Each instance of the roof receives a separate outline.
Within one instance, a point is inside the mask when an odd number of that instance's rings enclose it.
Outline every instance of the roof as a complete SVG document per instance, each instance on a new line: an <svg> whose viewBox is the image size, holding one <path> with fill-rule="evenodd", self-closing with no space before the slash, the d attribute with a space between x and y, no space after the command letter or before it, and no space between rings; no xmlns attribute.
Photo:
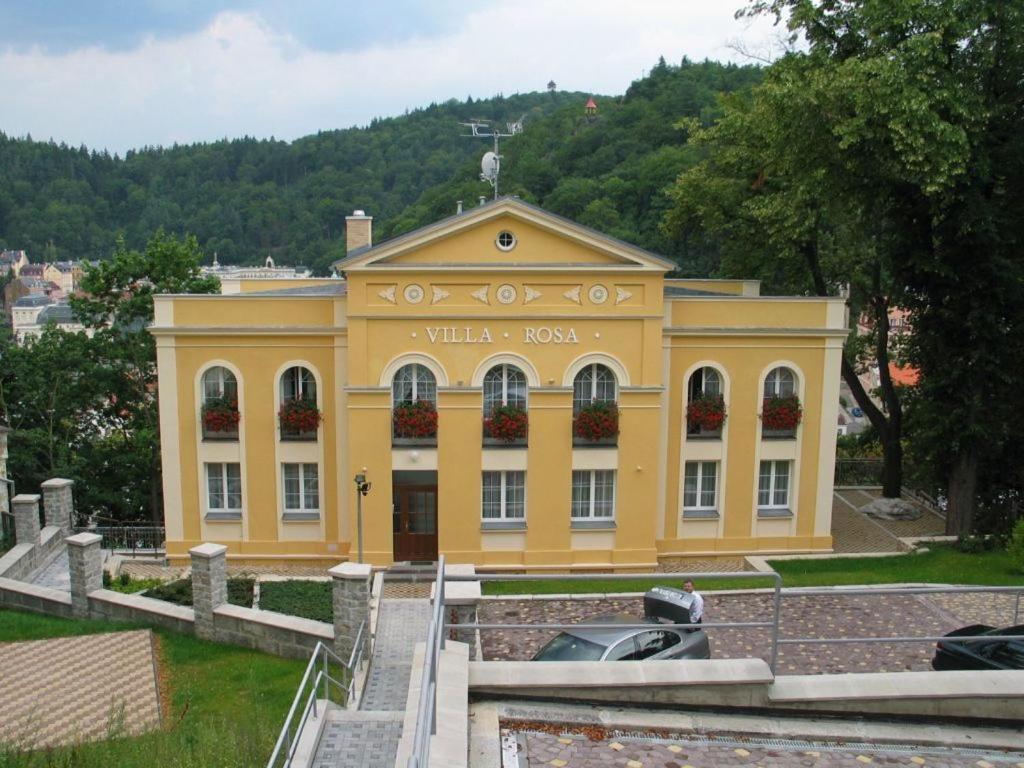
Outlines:
<svg viewBox="0 0 1024 768"><path fill-rule="evenodd" d="M592 97L590 97L586 103L585 108L591 108L596 109L597 107L596 103Z"/></svg>
<svg viewBox="0 0 1024 768"><path fill-rule="evenodd" d="M718 292L695 289L674 285L664 285L664 296L667 298L673 298L693 296L717 296L736 295Z"/></svg>
<svg viewBox="0 0 1024 768"><path fill-rule="evenodd" d="M50 296L34 294L32 295L24 296L16 300L13 305L14 308L24 308L31 307L46 306L53 303L53 300Z"/></svg>
<svg viewBox="0 0 1024 768"><path fill-rule="evenodd" d="M47 323L62 324L72 324L77 322L69 304L53 304L44 308L38 316L36 321L38 325L43 325Z"/></svg>
<svg viewBox="0 0 1024 768"><path fill-rule="evenodd" d="M336 280L326 285L318 285L287 288L272 289L261 291L250 291L230 295L242 297L281 296L343 296L347 294L347 285L344 281Z"/></svg>
<svg viewBox="0 0 1024 768"><path fill-rule="evenodd" d="M558 229L563 233L587 241L592 245L594 240L607 245L609 250L615 253L625 260L633 260L637 267L652 266L668 271L676 269L676 263L665 257L548 211L512 196L503 196L382 242L375 245L354 250L332 265L337 270L343 270L358 263L361 266L395 255L405 246L411 247L413 242L430 235L442 236L456 225L469 226L506 213L517 215L536 224L545 224Z"/></svg>

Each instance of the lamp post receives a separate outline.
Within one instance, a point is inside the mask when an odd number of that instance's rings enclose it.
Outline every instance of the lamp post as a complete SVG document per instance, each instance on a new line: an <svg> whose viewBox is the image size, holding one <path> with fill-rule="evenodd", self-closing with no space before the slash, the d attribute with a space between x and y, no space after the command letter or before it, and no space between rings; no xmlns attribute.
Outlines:
<svg viewBox="0 0 1024 768"><path fill-rule="evenodd" d="M366 481L366 476L367 468L363 467L361 472L355 475L354 481L357 493L357 533L358 555L358 563L363 564L363 533L361 503L362 497L368 494L372 484Z"/></svg>

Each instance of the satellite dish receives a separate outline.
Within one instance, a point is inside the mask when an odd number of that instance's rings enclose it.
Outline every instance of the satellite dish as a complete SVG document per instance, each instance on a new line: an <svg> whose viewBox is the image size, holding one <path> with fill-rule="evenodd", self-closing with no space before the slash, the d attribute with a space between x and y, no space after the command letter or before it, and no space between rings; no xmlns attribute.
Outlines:
<svg viewBox="0 0 1024 768"><path fill-rule="evenodd" d="M489 151L484 154L481 163L481 179L492 183L497 179L500 164L499 157L495 152Z"/></svg>

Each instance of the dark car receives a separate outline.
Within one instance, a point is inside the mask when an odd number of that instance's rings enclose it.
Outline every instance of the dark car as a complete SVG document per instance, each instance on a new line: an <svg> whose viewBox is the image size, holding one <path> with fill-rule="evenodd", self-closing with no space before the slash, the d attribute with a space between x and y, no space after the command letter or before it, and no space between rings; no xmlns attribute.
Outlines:
<svg viewBox="0 0 1024 768"><path fill-rule="evenodd" d="M1024 624L999 629L985 624L975 624L958 629L946 635L946 637L1016 636L1021 639L985 641L981 640L963 643L939 641L932 662L933 669L942 671L947 670L993 670L1024 669Z"/></svg>
<svg viewBox="0 0 1024 768"><path fill-rule="evenodd" d="M645 598L645 617L639 618L625 614L608 614L588 619L557 635L534 655L533 661L616 661L654 659L710 659L710 644L706 633L690 622L690 609L693 599L687 592L671 588L659 587L648 592ZM592 628L591 624L646 624L650 627L621 629L613 628ZM664 624L692 624L685 628L667 628Z"/></svg>

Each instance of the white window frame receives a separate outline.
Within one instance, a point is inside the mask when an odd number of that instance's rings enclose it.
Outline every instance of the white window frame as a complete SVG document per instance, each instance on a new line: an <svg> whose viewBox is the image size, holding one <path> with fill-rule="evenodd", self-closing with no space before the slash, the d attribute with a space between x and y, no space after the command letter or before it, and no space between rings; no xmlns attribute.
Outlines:
<svg viewBox="0 0 1024 768"><path fill-rule="evenodd" d="M598 396L598 374L606 374L610 379L612 390L612 398L599 398L603 402L617 402L618 391L619 387L617 378L614 372L606 365L597 362L586 365L576 373L573 382L573 413L577 413L584 407L599 400ZM582 377L589 371L589 381L583 382ZM589 396L583 392L579 392L585 387L589 387ZM607 382L602 382L603 387Z"/></svg>
<svg viewBox="0 0 1024 768"><path fill-rule="evenodd" d="M758 490L757 505L758 509L790 509L790 504L794 472L792 460L761 460L758 475ZM776 494L778 490L777 483L781 473L777 470L781 467L786 467L786 496L783 502L779 503L775 501ZM761 478L764 474L763 469L765 464L770 465L768 496L769 503L761 504Z"/></svg>
<svg viewBox="0 0 1024 768"><path fill-rule="evenodd" d="M221 365L214 365L207 369L202 376L202 395L203 405L207 404L212 396L221 397L226 397L225 386L229 377L234 390L234 395L237 400L238 394L238 387L237 378L231 370ZM217 395L211 395L207 386L208 383L214 384L217 391Z"/></svg>
<svg viewBox="0 0 1024 768"><path fill-rule="evenodd" d="M526 470L485 470L482 475L481 494L481 520L483 524L506 523L521 525L526 525ZM486 486L483 478L488 475L499 475L499 515L495 517L484 516L484 497ZM508 496L510 476L522 476L522 516L514 516L509 514L509 503Z"/></svg>
<svg viewBox="0 0 1024 768"><path fill-rule="evenodd" d="M430 368L420 363L408 363L397 370L392 380L391 390L392 406L408 403L414 403L421 399L427 400L436 406L437 390L437 380ZM396 386L403 380L399 379L407 369L411 374L411 394L410 399L396 399ZM430 382L423 381L423 385L429 384L433 392L429 397L423 398L419 397L420 378L424 374L424 379L429 378Z"/></svg>
<svg viewBox="0 0 1024 768"><path fill-rule="evenodd" d="M798 381L796 372L787 366L778 366L771 369L765 379L763 390L763 398L786 397L796 395L798 391ZM783 385L783 373L789 373L790 381L784 382L791 391L785 394L782 393Z"/></svg>
<svg viewBox="0 0 1024 768"><path fill-rule="evenodd" d="M282 462L281 467L282 497L282 509L286 515L303 514L314 514L319 515L320 511L321 494L318 463L312 462ZM287 487L287 472L289 467L297 467L298 471L299 499L299 507L289 506ZM306 485L307 473L311 468L316 480L317 489L316 496L316 507L306 507L307 496Z"/></svg>
<svg viewBox="0 0 1024 768"><path fill-rule="evenodd" d="M491 403L491 408L498 405L505 406L509 405L509 377L517 375L521 377L523 385L523 394L521 407L524 411L528 406L528 383L525 373L516 365L504 363L492 367L485 374L482 384L483 396L483 406L485 415L489 416L488 399L488 379L493 372L500 369L501 373L501 392L500 403Z"/></svg>
<svg viewBox="0 0 1024 768"><path fill-rule="evenodd" d="M206 508L208 512L241 516L243 506L243 488L241 474L241 465L237 462L204 462L204 476L206 483ZM238 467L238 506L230 506L230 495L228 487L228 466ZM214 506L211 491L210 484L212 479L218 480L220 487L220 495L223 501L223 506ZM214 477L215 470L218 476Z"/></svg>
<svg viewBox="0 0 1024 768"><path fill-rule="evenodd" d="M586 508L578 514L575 499L571 499L571 511L570 516L572 522L601 523L611 523L615 521L617 503L617 471L612 469L602 470L573 470L572 477L572 489L576 488L576 479L578 475L587 475L588 484L584 486L587 490ZM603 478L610 477L611 485L611 515L597 515L596 489L599 473Z"/></svg>
<svg viewBox="0 0 1024 768"><path fill-rule="evenodd" d="M697 460L684 462L683 504L684 514L688 512L717 512L719 499L719 468L720 462L714 461ZM713 502L710 506L702 504L701 500L703 495L705 478L704 469L706 465L711 465L714 469L714 475ZM692 465L696 465L697 484L695 494L696 504L687 506L686 499L687 492L686 488L687 468Z"/></svg>
<svg viewBox="0 0 1024 768"><path fill-rule="evenodd" d="M298 364L288 368L281 374L280 385L280 398L282 404L291 400L300 400L307 399L308 393L307 389L312 388L313 397L308 399L318 402L318 390L316 377L311 369L304 365ZM286 397L285 390L285 380L293 371L298 371L295 375L295 398Z"/></svg>

